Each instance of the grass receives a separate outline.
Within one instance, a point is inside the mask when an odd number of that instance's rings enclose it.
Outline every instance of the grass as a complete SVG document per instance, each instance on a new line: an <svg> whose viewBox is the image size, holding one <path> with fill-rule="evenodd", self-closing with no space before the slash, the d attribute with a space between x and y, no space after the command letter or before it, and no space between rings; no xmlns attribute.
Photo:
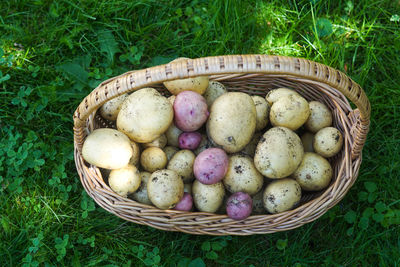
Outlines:
<svg viewBox="0 0 400 267"><path fill-rule="evenodd" d="M400 155L400 58L400 1L317 1L208 1L149 1L91 0L85 1L11 0L2 2L0 9L0 211L0 265L51 266L186 266L223 265L246 266L364 266L369 265L400 266L400 203L399 199ZM72 114L82 99L101 81L126 71L164 63L178 56L198 57L211 55L261 53L297 56L320 62L344 71L364 88L372 105L371 129L363 154L363 162L357 182L342 201L318 220L295 230L267 235L243 237L208 237L161 231L123 221L100 208L87 196L80 184L73 160Z"/></svg>

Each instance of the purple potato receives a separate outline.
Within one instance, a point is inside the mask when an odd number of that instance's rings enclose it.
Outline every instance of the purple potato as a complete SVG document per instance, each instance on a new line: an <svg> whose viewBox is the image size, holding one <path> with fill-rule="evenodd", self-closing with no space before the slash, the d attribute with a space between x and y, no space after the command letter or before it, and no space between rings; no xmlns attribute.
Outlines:
<svg viewBox="0 0 400 267"><path fill-rule="evenodd" d="M174 111L174 115L175 125L181 130L186 132L190 132L198 130L206 121L209 115L206 101L204 97L197 93L192 91L183 91L176 96L173 106Z"/></svg>
<svg viewBox="0 0 400 267"><path fill-rule="evenodd" d="M253 202L251 196L246 193L241 192L237 192L233 194L228 198L228 199L226 207L227 215L231 218L235 220L242 220L246 218L251 214Z"/></svg>
<svg viewBox="0 0 400 267"><path fill-rule="evenodd" d="M196 132L185 132L180 134L178 140L180 149L187 149L192 150L196 149L199 145L202 139L202 137L200 133Z"/></svg>
<svg viewBox="0 0 400 267"><path fill-rule="evenodd" d="M189 193L185 192L182 198L176 205L174 208L175 210L186 211L190 211L192 209L193 205L193 199L191 195Z"/></svg>
<svg viewBox="0 0 400 267"><path fill-rule="evenodd" d="M225 151L219 148L210 148L203 151L196 157L193 168L195 177L200 182L207 185L214 184L221 181L227 172L229 159Z"/></svg>

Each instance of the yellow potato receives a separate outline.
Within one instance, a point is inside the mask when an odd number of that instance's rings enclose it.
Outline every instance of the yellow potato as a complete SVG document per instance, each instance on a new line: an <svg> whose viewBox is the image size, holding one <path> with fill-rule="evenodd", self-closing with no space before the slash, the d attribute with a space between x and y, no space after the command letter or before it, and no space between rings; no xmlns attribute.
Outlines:
<svg viewBox="0 0 400 267"><path fill-rule="evenodd" d="M179 150L178 148L171 146L167 146L165 147L164 147L163 151L164 151L167 157L167 160L170 161L170 160L176 152L180 151Z"/></svg>
<svg viewBox="0 0 400 267"><path fill-rule="evenodd" d="M263 98L259 96L252 96L256 109L256 131L260 131L266 127L269 121L269 118L270 106L267 101Z"/></svg>
<svg viewBox="0 0 400 267"><path fill-rule="evenodd" d="M180 150L172 157L168 164L167 169L175 171L182 179L184 183L189 183L194 179L193 168L194 161L196 157L194 153L192 151L188 150Z"/></svg>
<svg viewBox="0 0 400 267"><path fill-rule="evenodd" d="M211 106L209 118L207 122L207 131L209 136L214 142L222 147L226 152L231 153L237 152L243 149L250 141L255 131L256 123L256 109L252 98L247 94L239 92L228 92L217 98Z"/></svg>
<svg viewBox="0 0 400 267"><path fill-rule="evenodd" d="M321 129L332 125L332 114L328 107L324 104L320 102L316 101L309 102L310 115L308 119L305 123L305 128L309 131L313 133L315 133Z"/></svg>
<svg viewBox="0 0 400 267"><path fill-rule="evenodd" d="M320 130L315 134L313 143L313 147L315 151L315 152L324 157L331 157L335 155L341 150L343 143L343 137L340 131L337 129L333 127L327 127Z"/></svg>
<svg viewBox="0 0 400 267"><path fill-rule="evenodd" d="M193 183L192 190L194 203L196 207L199 211L210 212L216 212L223 202L224 197L225 193L224 187L222 182L214 183L216 184L206 185L201 183L196 179Z"/></svg>
<svg viewBox="0 0 400 267"><path fill-rule="evenodd" d="M98 167L109 169L119 169L126 166L133 154L131 144L129 139L126 135L122 133L117 130L108 128L103 128L99 129L95 129L92 133L88 135L84 142L82 149L82 155L85 160L89 163Z"/></svg>
<svg viewBox="0 0 400 267"><path fill-rule="evenodd" d="M121 108L122 103L126 100L129 95L128 94L124 94L120 96L119 96L108 101L100 108L100 115L104 118L108 120L115 121Z"/></svg>
<svg viewBox="0 0 400 267"><path fill-rule="evenodd" d="M141 182L140 186L131 196L134 200L143 204L152 205L152 204L148 196L147 189L147 184L149 179L151 175L151 173L147 172L140 172Z"/></svg>
<svg viewBox="0 0 400 267"><path fill-rule="evenodd" d="M291 95L289 96L285 96L280 98L275 102L273 104L270 111L270 121L273 126L280 126L288 128L292 130L296 130L302 126L307 120L310 114L309 106L307 101L302 97L298 95Z"/></svg>
<svg viewBox="0 0 400 267"><path fill-rule="evenodd" d="M161 149L157 147L149 147L143 151L140 158L140 162L143 169L151 173L157 170L164 169L167 163L167 158L165 152Z"/></svg>
<svg viewBox="0 0 400 267"><path fill-rule="evenodd" d="M276 89L269 91L265 98L267 102L268 102L270 106L280 98L285 96L296 95L300 96L295 90L287 88L279 88L277 89Z"/></svg>
<svg viewBox="0 0 400 267"><path fill-rule="evenodd" d="M182 132L173 122L169 127L165 133L167 140L168 145L176 147L179 147L179 136Z"/></svg>
<svg viewBox="0 0 400 267"><path fill-rule="evenodd" d="M119 195L125 197L130 194L136 191L139 187L141 182L141 178L138 169L132 165L128 165L120 169L115 169L110 172L108 180L111 189Z"/></svg>
<svg viewBox="0 0 400 267"><path fill-rule="evenodd" d="M129 136L134 141L140 143L147 143L152 141L157 138L166 131L172 122L173 118L173 110L172 106L166 97L162 96L158 91L152 88L143 88L131 94L125 101L122 106L117 118L117 129Z"/></svg>
<svg viewBox="0 0 400 267"><path fill-rule="evenodd" d="M207 106L210 108L212 104L215 100L217 98L221 95L227 92L226 88L225 87L222 83L215 81L210 81L208 86L203 96L204 96L205 100L206 98Z"/></svg>
<svg viewBox="0 0 400 267"><path fill-rule="evenodd" d="M129 164L136 166L138 165L140 158L140 146L135 142L131 140L130 140L133 153L131 158L130 159Z"/></svg>
<svg viewBox="0 0 400 267"><path fill-rule="evenodd" d="M291 209L298 204L301 198L301 188L299 184L293 179L286 178L271 182L265 189L263 195L264 208L270 213L274 214L286 211Z"/></svg>
<svg viewBox="0 0 400 267"><path fill-rule="evenodd" d="M159 136L159 137L152 141L151 142L142 144L143 149L144 148L153 147L157 147L161 148L161 149L165 147L167 143L167 138L165 134L163 134Z"/></svg>

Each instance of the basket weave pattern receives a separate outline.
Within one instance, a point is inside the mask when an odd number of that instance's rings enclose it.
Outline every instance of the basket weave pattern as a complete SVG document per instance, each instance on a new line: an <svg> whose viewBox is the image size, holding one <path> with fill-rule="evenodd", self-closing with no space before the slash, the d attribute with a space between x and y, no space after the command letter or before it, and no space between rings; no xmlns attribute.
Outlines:
<svg viewBox="0 0 400 267"><path fill-rule="evenodd" d="M369 129L370 103L362 88L343 73L327 66L304 59L288 57L260 55L232 55L184 60L137 71L132 71L110 79L102 83L85 98L74 113L74 153L77 170L85 190L99 205L108 211L126 220L164 230L185 232L192 234L225 235L241 235L262 234L293 229L318 218L342 199L356 180L362 159L361 153ZM168 96L168 92L162 84L163 81L206 75L211 79L222 82L229 91L238 91L265 96L269 90L281 87L288 87L294 89L309 101L317 100L326 104L333 113L333 125L343 133L344 143L341 153L330 159L334 172L332 181L328 188L321 192L304 194L299 206L292 210L277 214L253 215L242 221L235 221L224 215L201 212L187 212L171 210L160 210L154 207L138 203L130 199L122 197L114 193L105 182L99 169L85 162L80 154L86 135L98 127L116 127L95 113L105 102L119 95L146 87L153 87ZM349 99L357 108L353 110L348 101Z"/></svg>

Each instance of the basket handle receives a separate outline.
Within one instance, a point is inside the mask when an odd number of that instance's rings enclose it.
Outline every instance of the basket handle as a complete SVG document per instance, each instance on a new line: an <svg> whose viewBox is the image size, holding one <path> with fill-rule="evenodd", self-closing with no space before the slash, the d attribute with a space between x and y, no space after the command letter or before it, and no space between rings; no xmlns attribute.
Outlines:
<svg viewBox="0 0 400 267"><path fill-rule="evenodd" d="M131 71L105 81L96 88L87 96L83 100L76 110L73 116L74 124L75 141L80 152L83 141L84 132L83 128L89 115L91 114L107 101L122 94L169 80L179 79L204 75L224 74L233 73L246 73L285 74L309 79L326 84L335 88L345 95L348 99L356 105L359 112L359 121L356 135L352 150L352 157L354 158L359 156L366 139L369 127L370 113L370 104L366 95L360 86L343 73L325 65L304 59L292 57L263 55L229 55L225 56L208 57L193 59L186 59L145 69L135 71Z"/></svg>

